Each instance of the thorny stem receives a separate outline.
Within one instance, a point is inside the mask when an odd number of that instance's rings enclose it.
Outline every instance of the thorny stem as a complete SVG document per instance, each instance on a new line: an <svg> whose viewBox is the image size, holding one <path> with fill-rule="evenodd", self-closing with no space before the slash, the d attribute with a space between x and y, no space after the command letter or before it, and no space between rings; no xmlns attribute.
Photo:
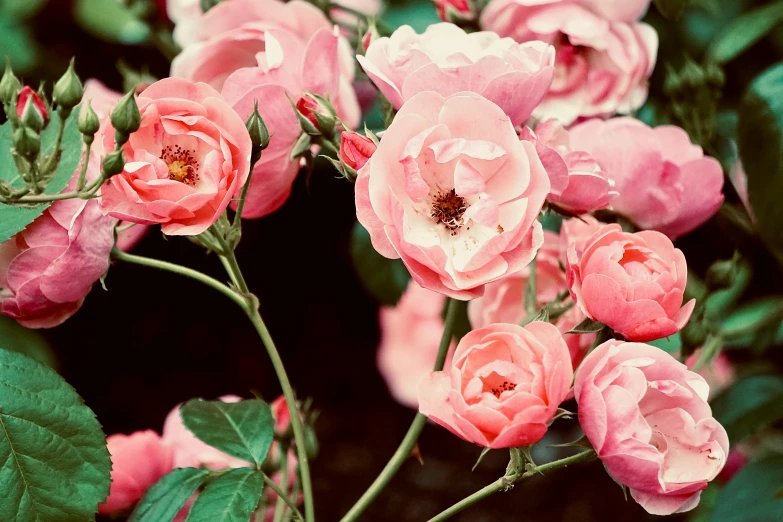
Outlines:
<svg viewBox="0 0 783 522"><path fill-rule="evenodd" d="M386 486L409 457L414 446L427 420L428 419L418 412L402 442L389 461L376 479L346 515L342 518L340 522L351 522L356 520ZM441 339L437 358L434 367L434 371L439 371L443 369L448 350L451 343L459 305L459 301L449 299L443 334Z"/></svg>
<svg viewBox="0 0 783 522"><path fill-rule="evenodd" d="M509 489L514 483L522 479L580 462L591 460L596 457L596 453L592 450L588 450L562 459L538 466L532 470L521 473L517 472L504 476L473 494L458 502L449 508L429 520L428 522L441 522L446 520L477 502L495 493Z"/></svg>

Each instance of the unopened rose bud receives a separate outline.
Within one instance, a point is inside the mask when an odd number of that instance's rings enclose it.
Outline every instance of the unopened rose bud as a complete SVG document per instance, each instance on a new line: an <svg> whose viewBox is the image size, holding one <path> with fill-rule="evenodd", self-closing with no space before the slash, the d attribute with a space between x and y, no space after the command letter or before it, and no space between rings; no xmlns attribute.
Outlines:
<svg viewBox="0 0 783 522"><path fill-rule="evenodd" d="M48 119L48 112L45 104L39 95L29 86L25 86L18 94L16 109L17 118L21 121L22 124L38 132L44 128Z"/></svg>
<svg viewBox="0 0 783 522"><path fill-rule="evenodd" d="M135 97L135 91L130 91L120 99L110 116L112 125L116 132L116 141L121 144L125 143L131 133L135 132L140 128L141 120L140 112Z"/></svg>
<svg viewBox="0 0 783 522"><path fill-rule="evenodd" d="M355 170L359 170L365 165L377 148L376 144L372 140L353 131L346 131L341 134L340 153L340 157L344 163Z"/></svg>
<svg viewBox="0 0 783 522"><path fill-rule="evenodd" d="M316 458L320 448L315 431L312 426L307 425L309 426L305 426L305 448L307 456L310 460Z"/></svg>
<svg viewBox="0 0 783 522"><path fill-rule="evenodd" d="M366 32L363 36L361 42L362 49L360 54L364 54L371 44L380 38L378 29L374 21L371 20Z"/></svg>
<svg viewBox="0 0 783 522"><path fill-rule="evenodd" d="M91 106L91 102L89 99L87 102L82 104L77 121L77 127L80 133L83 134L83 140L86 144L90 144L94 141L94 136L100 128L100 122L98 116Z"/></svg>
<svg viewBox="0 0 783 522"><path fill-rule="evenodd" d="M12 103L17 93L21 87L21 84L14 74L10 64L10 60L6 59L6 64L5 71L0 82L0 100L3 103Z"/></svg>
<svg viewBox="0 0 783 522"><path fill-rule="evenodd" d="M732 259L726 260L721 260L717 261L710 266L706 274L705 282L710 290L718 290L731 287L733 285L737 275L738 269L739 254L736 252Z"/></svg>
<svg viewBox="0 0 783 522"><path fill-rule="evenodd" d="M268 147L270 139L270 135L263 119L258 112L258 104L256 103L253 111L247 119L245 124L250 136L253 146L262 150Z"/></svg>
<svg viewBox="0 0 783 522"><path fill-rule="evenodd" d="M121 151L115 150L104 157L102 165L102 172L104 177L107 178L119 174L124 170L125 162Z"/></svg>
<svg viewBox="0 0 783 522"><path fill-rule="evenodd" d="M13 133L13 138L14 148L17 154L29 160L35 158L40 151L41 145L40 135L33 129L25 126L21 126Z"/></svg>
<svg viewBox="0 0 783 522"><path fill-rule="evenodd" d="M316 118L315 113L319 108L318 103L312 98L308 96L304 96L298 100L296 104L297 115L303 130L308 134L313 135L320 135L318 127L318 121Z"/></svg>
<svg viewBox="0 0 783 522"><path fill-rule="evenodd" d="M71 109L77 105L81 100L83 93L83 88L82 83L75 71L74 66L74 60L72 59L68 68L64 75L55 83L52 96L53 101L59 106L65 109Z"/></svg>
<svg viewBox="0 0 783 522"><path fill-rule="evenodd" d="M439 17L444 21L453 23L463 21L471 21L476 19L476 13L469 0L433 0Z"/></svg>

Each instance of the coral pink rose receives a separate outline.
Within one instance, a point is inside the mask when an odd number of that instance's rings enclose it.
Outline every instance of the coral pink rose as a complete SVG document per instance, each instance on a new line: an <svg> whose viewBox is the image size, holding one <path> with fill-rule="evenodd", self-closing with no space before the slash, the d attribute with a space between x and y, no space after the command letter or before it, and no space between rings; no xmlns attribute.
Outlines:
<svg viewBox="0 0 783 522"><path fill-rule="evenodd" d="M141 128L131 136L124 148L126 163L123 172L111 178L102 189L101 206L105 214L139 224L162 224L162 231L169 235L196 235L208 229L224 211L237 190L241 187L248 175L251 141L242 119L224 102L219 93L207 85L169 77L148 87L138 99L142 119ZM107 134L106 138L113 144L113 137Z"/></svg>
<svg viewBox="0 0 783 522"><path fill-rule="evenodd" d="M290 158L294 147L302 132L299 122L289 100L301 102L306 92L312 92L332 100L338 115L350 127L357 125L360 117L358 103L349 79L341 73L342 47L344 40L327 27L315 30L306 40L281 30L269 30L265 32L266 50L258 55L258 66L239 69L227 79L223 88L223 94L227 101L240 116L247 117L253 110L255 101L259 101L259 111L271 135L269 146L255 166L242 217L255 218L265 216L275 211L287 200L299 169L299 160ZM285 6L301 3L294 0ZM229 0L228 5L240 0Z"/></svg>
<svg viewBox="0 0 783 522"><path fill-rule="evenodd" d="M707 401L708 386L702 377L692 372L664 351L649 345L611 340L601 345L588 355L576 374L574 389L581 426L608 471L616 481L628 487L633 498L650 514L664 515L691 510L698 504L700 494L724 467L729 449L729 441L725 430L713 417Z"/></svg>
<svg viewBox="0 0 783 522"><path fill-rule="evenodd" d="M556 71L550 91L533 114L537 119L557 118L567 125L580 117L607 116L617 113L628 114L641 107L647 98L649 78L655 65L658 42L656 31L647 24L609 21L576 4L569 2L532 2L528 0L492 0L484 11L480 20L482 28L519 41L542 40L555 45L557 50Z"/></svg>
<svg viewBox="0 0 783 522"><path fill-rule="evenodd" d="M538 153L550 179L551 191L547 199L552 204L561 209L574 214L583 214L607 208L611 202L618 194L613 188L615 183L589 154L579 151L574 151L570 144L569 133L558 120L551 119L537 125L534 132L528 128L523 129L520 137L535 144Z"/></svg>
<svg viewBox="0 0 783 522"><path fill-rule="evenodd" d="M519 140L509 119L499 107L474 93L462 93L445 98L434 92L423 92L409 100L398 113L369 162L360 170L356 184L356 206L358 220L369 231L374 248L387 258L401 258L414 278L421 286L455 298L466 300L482 295L485 284L519 271L528 265L543 242L543 230L537 218L549 189L549 181L532 144Z"/></svg>
<svg viewBox="0 0 783 522"><path fill-rule="evenodd" d="M605 121L595 119L578 124L570 129L571 143L574 148L589 153L616 182L616 189L620 194L612 203L613 210L629 218L641 228L658 230L673 239L688 233L704 223L717 212L724 199L722 192L724 178L721 164L713 158L705 156L700 146L692 144L686 132L676 126L662 126L654 129L633 118L618 118Z"/></svg>
<svg viewBox="0 0 783 522"><path fill-rule="evenodd" d="M692 314L695 304L695 298L681 307L687 278L687 268L684 255L666 236L654 231L644 231L632 234L624 232L618 224L605 225L588 240L580 256L574 243L568 249L567 277L572 298L587 316L605 324L631 341L649 341L669 336L683 328Z"/></svg>
<svg viewBox="0 0 783 522"><path fill-rule="evenodd" d="M528 267L521 271L487 285L484 295L468 302L468 314L471 325L474 329L481 328L497 323L521 324L527 315L524 305L524 297L530 271ZM558 295L568 289L565 274L561 268L561 263L558 257L559 238L556 234L544 230L544 243L536 258L536 307L541 307L557 299ZM595 338L595 334L569 334L564 336L574 367L578 366ZM562 305L572 304L572 308L554 322L563 335L585 318L584 314L567 299Z"/></svg>
<svg viewBox="0 0 783 522"><path fill-rule="evenodd" d="M151 430L136 432L130 435L117 434L109 436L107 440L108 450L111 455L112 467L111 477L112 481L109 497L98 507L101 515L114 515L128 510L141 499L148 489L162 477L173 469L171 450L162 444L160 435Z"/></svg>
<svg viewBox="0 0 783 522"><path fill-rule="evenodd" d="M605 225L594 217L590 215L584 215L577 218L571 218L562 222L560 231L559 242L559 258L564 267L567 265L567 253L570 246L575 244L577 255L581 256L587 241L600 229Z"/></svg>
<svg viewBox="0 0 783 522"><path fill-rule="evenodd" d="M542 42L531 42L520 44L509 38L501 38L496 34L488 31L469 33L449 22L430 25L420 36L409 26L402 26L389 37L380 38L369 46L364 57L356 57L366 73L396 109L421 91L432 91L447 96L463 91L474 92L495 103L507 114L513 125L520 125L526 120L547 92L552 81L555 56L553 47Z"/></svg>
<svg viewBox="0 0 783 522"><path fill-rule="evenodd" d="M494 449L526 446L538 442L544 435L561 402L565 399L571 384L573 370L567 346L555 326L543 322L534 322L524 327L508 324L495 324L468 333L457 346L452 365L446 371L429 373L419 383L419 409L421 413L463 439L478 445Z"/></svg>
<svg viewBox="0 0 783 522"><path fill-rule="evenodd" d="M228 455L202 442L185 427L180 416L180 404L167 415L164 423L162 439L163 444L172 451L173 463L174 468L193 467L204 467L214 470L243 467L253 467L251 463ZM232 403L242 401L240 397L233 395L219 397L222 402Z"/></svg>
<svg viewBox="0 0 783 522"><path fill-rule="evenodd" d="M412 408L418 408L417 386L422 377L432 371L438 351L444 328L442 313L446 300L445 296L423 288L414 281L410 281L407 289L395 307L381 307L379 314L381 338L377 354L377 363L379 371L385 380L391 394L399 403Z"/></svg>

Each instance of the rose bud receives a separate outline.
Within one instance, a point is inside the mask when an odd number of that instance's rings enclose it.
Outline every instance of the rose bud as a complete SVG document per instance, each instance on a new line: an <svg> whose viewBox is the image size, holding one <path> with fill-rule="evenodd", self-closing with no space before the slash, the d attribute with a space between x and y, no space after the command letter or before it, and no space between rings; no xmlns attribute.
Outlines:
<svg viewBox="0 0 783 522"><path fill-rule="evenodd" d="M206 230L218 219L247 178L252 144L243 119L225 103L220 94L205 84L195 84L179 78L168 78L158 82L146 89L137 102L142 117L140 128L131 134L123 150L125 167L102 187L101 207L106 214L131 222L143 224L161 224L163 233L170 235L196 235ZM115 108L113 115L124 115L125 132L134 126L133 107L127 107L129 115ZM114 148L112 137L108 132L105 137L107 151Z"/></svg>
<svg viewBox="0 0 783 522"><path fill-rule="evenodd" d="M607 208L618 193L613 189L614 182L593 158L587 153L574 150L570 143L569 133L558 120L551 119L536 125L535 132L526 127L519 137L533 143L549 177L552 188L546 200L555 206L570 213L579 215Z"/></svg>
<svg viewBox="0 0 783 522"><path fill-rule="evenodd" d="M10 63L10 59L6 56L6 66L2 77L0 80L0 102L5 103L11 103L21 87L21 83L14 74Z"/></svg>
<svg viewBox="0 0 783 522"><path fill-rule="evenodd" d="M583 253L579 254L574 243L569 247L567 273L570 293L577 305L591 319L602 322L630 341L649 341L669 336L682 329L688 321L695 306L695 298L682 306L687 277L686 261L682 252L663 234L653 231L626 233L616 224L603 226L586 242Z"/></svg>
<svg viewBox="0 0 783 522"><path fill-rule="evenodd" d="M476 13L471 5L471 0L433 0L439 17L447 22L473 21L476 17Z"/></svg>
<svg viewBox="0 0 783 522"><path fill-rule="evenodd" d="M364 56L356 57L367 74L395 109L400 109L403 104L419 93L432 90L446 97L464 91L474 92L496 104L507 114L514 126L522 124L546 94L553 79L555 59L554 47L538 40L520 43L488 31L469 33L450 23L431 24L421 36L408 25L400 27L389 37L383 37L372 43ZM450 42L445 47L442 42Z"/></svg>
<svg viewBox="0 0 783 522"><path fill-rule="evenodd" d="M717 212L724 199L722 192L724 177L719 161L705 155L701 147L692 144L686 131L674 126L661 126L653 129L635 118L615 118L606 121L594 119L576 125L569 130L572 148L589 153L615 182L615 189L620 194L612 202L612 210L631 219L639 228L657 230L675 239L699 227Z"/></svg>
<svg viewBox="0 0 783 522"><path fill-rule="evenodd" d="M518 272L530 263L543 242L543 230L537 218L550 187L548 177L531 143L520 141L508 116L496 105L475 93L465 92L446 97L430 90L416 95L403 106L388 129L374 154L361 170L356 182L355 196L358 221L369 231L374 249L387 258L401 258L413 277L421 286L458 299L466 300L483 295L485 284Z"/></svg>
<svg viewBox="0 0 783 522"><path fill-rule="evenodd" d="M720 472L727 460L729 443L725 429L714 419L707 401L709 387L702 377L692 372L666 352L649 345L611 340L600 345L586 357L576 374L574 392L578 407L580 426L614 480L628 487L632 497L648 512L659 516L691 510L698 504L701 492Z"/></svg>
<svg viewBox="0 0 783 522"><path fill-rule="evenodd" d="M148 489L162 477L173 469L171 450L162 444L160 436L152 430L136 432L130 435L117 434L107 437L107 444L112 463L111 480L111 487L109 495L105 502L99 506L99 513L103 515L115 515L129 510L141 499Z"/></svg>
<svg viewBox="0 0 783 522"><path fill-rule="evenodd" d="M419 388L419 409L421 413L463 439L478 445L494 449L528 446L539 441L547 431L547 427L570 388L573 370L568 349L558 329L549 323L533 322L524 327L510 324L496 324L468 333L458 344L451 367L444 371L431 373L420 380Z"/></svg>
<svg viewBox="0 0 783 522"><path fill-rule="evenodd" d="M16 113L18 119L25 125L39 131L44 127L48 119L48 113L46 105L40 96L30 86L25 86L20 91L17 98Z"/></svg>
<svg viewBox="0 0 783 522"><path fill-rule="evenodd" d="M339 156L345 164L356 170L360 169L365 165L377 148L377 145L371 139L353 131L346 131L341 134L341 139Z"/></svg>
<svg viewBox="0 0 783 522"><path fill-rule="evenodd" d="M75 71L74 66L74 60L72 59L67 70L64 74L55 84L53 89L52 100L58 105L67 110L72 109L81 101L84 89L81 81Z"/></svg>

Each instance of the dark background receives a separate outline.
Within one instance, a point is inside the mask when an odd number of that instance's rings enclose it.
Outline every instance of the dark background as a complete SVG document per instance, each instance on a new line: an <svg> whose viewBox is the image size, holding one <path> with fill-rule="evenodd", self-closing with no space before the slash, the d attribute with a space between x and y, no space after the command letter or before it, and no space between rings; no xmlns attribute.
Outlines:
<svg viewBox="0 0 783 522"><path fill-rule="evenodd" d="M355 218L352 186L326 168L315 171L308 188L300 177L288 203L271 217L246 222L237 255L251 289L260 299L261 311L278 346L299 397L312 397L320 415L316 425L321 451L312 464L318 518L324 522L337 521L369 485L400 443L414 414L391 399L375 366L375 352L378 341L377 304L363 291L351 267L347 244ZM107 292L96 286L80 312L60 327L43 332L56 353L60 371L96 413L107 434L149 429L160 431L166 414L178 403L193 397L213 398L231 393L249 397L254 391L271 400L281 392L258 336L242 312L229 299L194 281L139 266L114 265L106 280ZM424 466L411 459L360 520L379 522L422 522L502 475L508 458L504 451L491 452L474 472L470 471L481 450L430 424L419 441ZM653 519L623 494L597 461L526 480L507 493L494 495L453 518L462 522L529 521L617 521ZM39 60L25 73L26 82L53 81L61 74L71 56L77 56L77 70L83 78L96 77L118 91L123 84L114 64L120 58L137 68L147 64L158 78L168 73L168 63L155 49L127 47L98 40L79 29L71 20L69 1L53 0L30 24L33 39L39 43ZM182 237L165 238L153 228L133 253L187 265L225 281L219 261ZM702 271L711 259L730 256L734 246L731 226L717 219L682 243L690 264ZM726 104L734 104L750 78L771 62L763 45L736 69L727 70ZM676 61L695 46L671 30L663 39L661 52ZM560 420L550 430L558 443L577 438L576 421ZM653 97L660 93L663 77L660 66L653 80ZM761 253L757 262L764 271L774 265ZM653 13L651 22L662 23Z"/></svg>

